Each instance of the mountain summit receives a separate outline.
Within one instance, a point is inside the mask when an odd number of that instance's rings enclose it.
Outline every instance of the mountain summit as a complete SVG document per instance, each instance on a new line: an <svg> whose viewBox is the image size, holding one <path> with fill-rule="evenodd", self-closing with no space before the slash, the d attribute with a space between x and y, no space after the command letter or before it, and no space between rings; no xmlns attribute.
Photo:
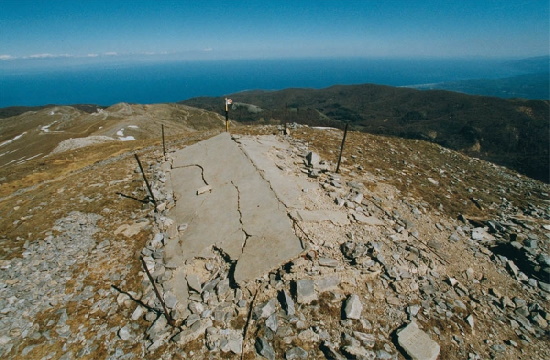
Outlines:
<svg viewBox="0 0 550 360"><path fill-rule="evenodd" d="M14 132L2 139L1 158L19 150L18 159L0 166L0 323L0 356L7 359L79 358L176 359L276 358L315 359L374 358L382 359L421 358L426 359L549 358L550 242L550 186L506 168L456 152L427 141L348 131L344 143L341 129L300 125L244 125L232 122L227 135L221 115L180 105L120 105L86 114L72 107L52 107L0 121L21 120ZM45 142L36 154L25 144ZM162 139L161 124L165 129L165 143Z"/></svg>

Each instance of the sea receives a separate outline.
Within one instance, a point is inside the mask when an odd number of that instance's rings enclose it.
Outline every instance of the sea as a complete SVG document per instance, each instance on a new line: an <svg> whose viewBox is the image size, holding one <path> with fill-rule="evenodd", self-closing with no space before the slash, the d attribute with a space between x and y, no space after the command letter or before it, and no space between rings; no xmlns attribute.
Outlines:
<svg viewBox="0 0 550 360"><path fill-rule="evenodd" d="M181 101L198 96L220 96L252 89L275 90L287 88L323 88L338 84L344 85L369 83L396 86L405 86L471 79L494 79L524 74L529 71L518 62L507 59L413 59L331 58L325 59L221 60L167 61L116 61L79 64L66 63L61 66L49 63L39 64L40 60L27 60L27 66L6 61L0 61L0 107L17 106L36 106L50 104L66 105L71 104L94 104L106 106L121 102L149 104Z"/></svg>

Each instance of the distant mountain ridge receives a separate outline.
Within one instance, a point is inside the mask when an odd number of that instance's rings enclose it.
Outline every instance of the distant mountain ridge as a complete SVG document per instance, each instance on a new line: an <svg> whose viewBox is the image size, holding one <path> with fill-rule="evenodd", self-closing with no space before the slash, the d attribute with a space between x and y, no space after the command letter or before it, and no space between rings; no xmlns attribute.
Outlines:
<svg viewBox="0 0 550 360"><path fill-rule="evenodd" d="M536 179L549 182L549 126L550 100L538 100L504 99L495 97L475 96L440 90L421 91L414 89L368 84L356 85L339 85L321 89L301 89L297 88L274 91L255 90L226 95L234 100L230 117L241 122L295 122L305 124L342 127L344 122L349 122L354 129L379 134L427 140L466 154L509 167ZM197 97L179 103L214 111L223 114L223 99L218 97Z"/></svg>

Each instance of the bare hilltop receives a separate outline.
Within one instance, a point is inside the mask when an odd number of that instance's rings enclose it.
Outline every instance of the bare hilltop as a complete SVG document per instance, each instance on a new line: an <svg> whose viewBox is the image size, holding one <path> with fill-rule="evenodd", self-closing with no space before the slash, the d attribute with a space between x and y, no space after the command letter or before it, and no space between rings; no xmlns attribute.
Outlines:
<svg viewBox="0 0 550 360"><path fill-rule="evenodd" d="M120 104L109 107L52 106L11 113L0 120L0 357L7 359L430 359L550 359L550 185L502 166L469 156L431 141L348 131L344 142L342 129L266 119L252 123L232 121L226 134L223 115L181 104Z"/></svg>

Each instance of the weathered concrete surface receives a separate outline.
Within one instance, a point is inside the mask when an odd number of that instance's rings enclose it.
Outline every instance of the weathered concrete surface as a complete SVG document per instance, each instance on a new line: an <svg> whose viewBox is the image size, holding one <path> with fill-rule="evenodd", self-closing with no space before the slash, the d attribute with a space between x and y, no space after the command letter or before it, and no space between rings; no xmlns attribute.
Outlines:
<svg viewBox="0 0 550 360"><path fill-rule="evenodd" d="M186 261L195 257L208 257L213 247L218 249L237 262L233 276L237 283L247 282L263 275L299 254L303 249L300 241L293 232L285 205L281 203L269 183L265 181L249 157L245 155L237 143L231 139L229 134L224 133L210 139L185 148L175 153L172 167L171 178L176 205L170 212L170 217L176 220L178 225L187 224L187 228L176 237L166 242L166 262L173 264L182 264ZM182 276L175 277L171 281L176 293ZM198 189L204 189L208 185L211 190L203 193ZM247 154L253 154L259 149L251 149Z"/></svg>
<svg viewBox="0 0 550 360"><path fill-rule="evenodd" d="M241 138L237 140L242 145L241 148L254 165L260 172L262 177L268 182L280 201L289 209L297 209L302 208L303 204L301 200L303 194L302 190L313 187L312 183L310 183L305 179L293 176L291 181L289 181L289 176L274 165L275 159L269 157L270 153L274 150L278 152L280 156L284 157L289 144L278 141L275 136L264 136L260 138Z"/></svg>

